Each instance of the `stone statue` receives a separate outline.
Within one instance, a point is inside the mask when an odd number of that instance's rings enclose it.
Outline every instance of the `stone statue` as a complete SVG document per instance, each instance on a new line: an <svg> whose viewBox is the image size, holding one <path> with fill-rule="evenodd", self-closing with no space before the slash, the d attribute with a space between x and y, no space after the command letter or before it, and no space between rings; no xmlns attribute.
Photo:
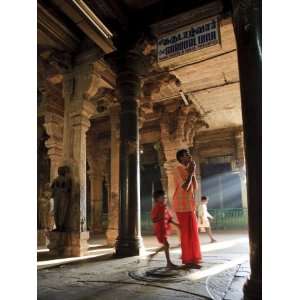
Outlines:
<svg viewBox="0 0 300 300"><path fill-rule="evenodd" d="M45 184L44 188L38 200L38 228L41 229L48 229L49 227L49 223L50 205L51 191L50 184L48 183L46 184Z"/></svg>
<svg viewBox="0 0 300 300"><path fill-rule="evenodd" d="M72 181L69 166L63 166L58 168L58 177L54 179L51 187L52 189L52 194L54 201L54 214L55 224L56 228L55 231L65 231L65 225L67 218L67 214L69 209L71 197L72 187Z"/></svg>

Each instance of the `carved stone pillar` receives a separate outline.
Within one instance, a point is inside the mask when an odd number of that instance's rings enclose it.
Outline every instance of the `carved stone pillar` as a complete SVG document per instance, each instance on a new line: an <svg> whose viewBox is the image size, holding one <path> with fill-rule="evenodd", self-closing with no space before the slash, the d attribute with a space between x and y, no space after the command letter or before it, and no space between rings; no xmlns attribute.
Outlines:
<svg viewBox="0 0 300 300"><path fill-rule="evenodd" d="M176 152L181 149L187 149L193 146L193 141L194 135L198 126L197 121L202 118L198 117L198 113L192 108L183 107L177 106L178 107L164 108L161 114L161 141L163 148L166 161L164 164L165 172L167 179L167 185L168 197L171 204L174 191L174 185L173 170L176 166L177 162L176 157Z"/></svg>
<svg viewBox="0 0 300 300"><path fill-rule="evenodd" d="M164 190L167 191L167 176L165 171L164 164L166 161L162 147L161 143L160 142L156 142L158 143L155 143L154 148L156 151L158 156L158 160L160 168L161 178L161 184Z"/></svg>
<svg viewBox="0 0 300 300"><path fill-rule="evenodd" d="M249 279L244 286L244 299L262 299L262 189L261 185L262 165L261 121L262 107L262 57L261 34L262 30L261 15L261 0L253 0L241 1L233 0L233 20L237 46L239 68L242 106L243 124L244 130L247 179L248 205L248 215L250 250L250 258L251 274Z"/></svg>
<svg viewBox="0 0 300 300"><path fill-rule="evenodd" d="M172 200L175 189L174 182L174 169L177 165L177 161L175 160L170 160L164 163L164 168L166 176L167 186L167 192L169 204L172 205ZM174 153L174 154L176 158L176 153Z"/></svg>
<svg viewBox="0 0 300 300"><path fill-rule="evenodd" d="M125 53L121 53L117 60L117 86L118 98L121 106L120 117L120 195L119 218L119 225L118 236L116 244L116 255L120 257L139 255L143 247L140 222L140 174L139 141L139 130L138 121L139 117L138 98L140 94L141 82L139 75L139 69L143 56L137 51L128 49Z"/></svg>
<svg viewBox="0 0 300 300"><path fill-rule="evenodd" d="M196 200L197 206L198 208L201 200L202 193L201 186L201 174L200 163L201 159L200 156L199 151L196 146L195 148L194 146L192 153L193 158L196 164L196 177L198 184L198 189L196 192Z"/></svg>
<svg viewBox="0 0 300 300"><path fill-rule="evenodd" d="M241 189L242 205L243 209L248 207L247 202L247 196L246 175L245 165L244 146L244 139L243 132L242 130L238 130L235 135L236 156L236 167L239 171L240 178L241 184Z"/></svg>
<svg viewBox="0 0 300 300"><path fill-rule="evenodd" d="M78 103L74 102L71 108L71 112L70 114L71 118L72 138L72 154L70 162L71 162L73 169L74 191L74 210L75 214L72 215L71 229L77 231L86 231L86 133L90 126L90 122L89 119L95 110L94 105L90 102L85 100L84 102Z"/></svg>
<svg viewBox="0 0 300 300"><path fill-rule="evenodd" d="M71 170L72 182L72 192L70 204L68 211L68 217L65 227L67 232L51 232L49 245L50 253L65 256L82 256L87 252L88 246L89 233L86 229L86 133L90 126L89 119L95 111L95 106L89 99L96 93L98 86L98 74L95 72L93 64L76 66L71 73L67 74L64 83L64 95L68 97L65 103L65 116L68 120L65 122L64 135L64 160L63 164L69 166Z"/></svg>
<svg viewBox="0 0 300 300"><path fill-rule="evenodd" d="M56 101L62 99L56 99L52 96L50 85L45 83L39 88L39 96L41 100L38 107L38 116L43 117L43 126L47 134L48 138L44 143L47 149L47 154L50 162L49 179L48 184L50 185L53 180L57 175L58 168L62 160L63 152L63 108L62 101ZM50 191L46 191L44 186L39 196L38 202L39 214L42 214L48 221L43 223L44 228L39 228L38 233L38 246L42 246L45 247L48 243L48 231L52 229L54 224L54 219L50 212L51 207L50 203L51 193ZM43 195L45 192L50 193L48 201L46 201ZM46 206L45 201L49 203ZM44 207L43 212L40 209Z"/></svg>
<svg viewBox="0 0 300 300"><path fill-rule="evenodd" d="M101 172L93 171L89 173L89 176L91 188L91 230L93 234L97 234L101 233L102 226L101 225L102 205L103 193L102 183L103 177L101 176Z"/></svg>
<svg viewBox="0 0 300 300"><path fill-rule="evenodd" d="M57 170L61 163L63 156L63 118L60 116L53 113L46 113L45 116L44 127L49 137L45 144L48 149L48 155L51 163L50 170L50 182L52 182L57 175Z"/></svg>
<svg viewBox="0 0 300 300"><path fill-rule="evenodd" d="M119 178L120 174L120 117L120 109L119 105L114 105L110 106L110 114L111 136L110 167L110 180L106 182L109 186L108 214L108 225L106 233L107 244L114 247L118 234L119 212L119 192L120 182Z"/></svg>
<svg viewBox="0 0 300 300"><path fill-rule="evenodd" d="M111 172L110 167L110 162L109 160L109 165L104 175L104 185L106 190L107 196L107 203L106 220L105 217L104 213L102 218L101 223L104 229L107 231L108 225L108 219L109 203L109 199L111 194L110 181L111 177L110 172ZM108 238L107 241L108 243Z"/></svg>
<svg viewBox="0 0 300 300"><path fill-rule="evenodd" d="M66 73L65 75L64 73L63 83L63 87L64 109L64 121L63 142L63 160L66 161L70 158L71 154L70 152L71 150L71 136L70 131L71 133L70 116L70 105L72 98L74 86L74 77L72 73Z"/></svg>

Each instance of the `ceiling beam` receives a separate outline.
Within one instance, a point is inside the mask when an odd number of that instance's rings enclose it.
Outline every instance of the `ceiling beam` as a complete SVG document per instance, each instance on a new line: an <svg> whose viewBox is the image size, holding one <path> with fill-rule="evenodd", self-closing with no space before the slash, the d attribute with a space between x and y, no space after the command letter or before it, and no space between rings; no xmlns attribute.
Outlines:
<svg viewBox="0 0 300 300"><path fill-rule="evenodd" d="M109 30L94 13L84 1L80 0L60 1L62 0L52 0L53 3L65 14L99 47L106 54L116 50L111 40L112 34Z"/></svg>
<svg viewBox="0 0 300 300"><path fill-rule="evenodd" d="M37 16L38 38L40 33L44 38L49 39L53 45L56 45L57 49L62 50L73 52L78 47L80 40L76 36L58 17L51 14L48 9L41 4L38 1L37 6Z"/></svg>

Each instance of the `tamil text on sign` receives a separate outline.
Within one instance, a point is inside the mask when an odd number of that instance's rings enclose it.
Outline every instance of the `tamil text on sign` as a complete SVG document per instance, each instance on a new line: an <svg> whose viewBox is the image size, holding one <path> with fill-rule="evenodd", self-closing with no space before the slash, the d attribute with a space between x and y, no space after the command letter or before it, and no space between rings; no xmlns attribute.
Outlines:
<svg viewBox="0 0 300 300"><path fill-rule="evenodd" d="M218 20L216 16L215 18L199 23L193 24L168 34L158 39L158 61L160 61L182 55L187 53L193 51L219 43L219 39Z"/></svg>

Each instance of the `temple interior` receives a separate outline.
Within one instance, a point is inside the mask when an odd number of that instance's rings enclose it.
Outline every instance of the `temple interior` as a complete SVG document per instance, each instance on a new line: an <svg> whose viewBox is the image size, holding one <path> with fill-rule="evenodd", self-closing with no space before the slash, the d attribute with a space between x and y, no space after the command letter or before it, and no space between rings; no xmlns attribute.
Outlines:
<svg viewBox="0 0 300 300"><path fill-rule="evenodd" d="M38 299L170 299L174 297L193 299L261 299L261 66L261 44L260 1L160 0L37 0L37 88L37 149L38 153L37 204ZM152 192L162 189L166 192L171 208L174 189L173 170L177 164L176 151L188 148L196 164L196 176L199 187L196 196L198 203L203 195L209 196L208 210L214 218L210 223L218 243L210 244L206 235L199 232L204 261L202 270L190 272L161 270L165 256L160 254L149 272L146 262L148 254L159 246L154 237L150 215L153 205ZM65 183L70 195L68 207L63 207L60 218L65 220L61 231L53 214L53 201L50 191L61 175L69 176ZM175 229L171 237L171 255L175 261L180 260L178 233Z"/></svg>

